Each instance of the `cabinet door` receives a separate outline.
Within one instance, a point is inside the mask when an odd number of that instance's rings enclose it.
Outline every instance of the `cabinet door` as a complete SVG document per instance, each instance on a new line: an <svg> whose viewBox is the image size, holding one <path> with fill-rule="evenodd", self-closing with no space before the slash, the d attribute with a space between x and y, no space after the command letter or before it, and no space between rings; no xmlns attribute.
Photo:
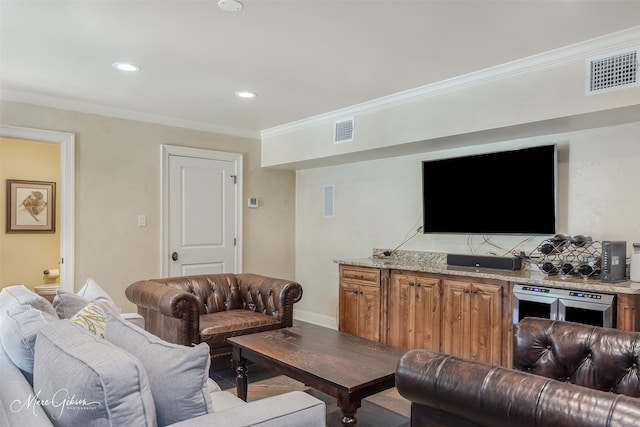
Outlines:
<svg viewBox="0 0 640 427"><path fill-rule="evenodd" d="M339 331L354 335L358 335L359 312L358 305L359 287L358 285L342 282L339 287Z"/></svg>
<svg viewBox="0 0 640 427"><path fill-rule="evenodd" d="M412 338L414 331L414 317L413 312L415 311L414 292L414 281L413 277L401 274L393 274L389 291L388 312L388 332L387 343L394 347L408 349L412 348L413 341Z"/></svg>
<svg viewBox="0 0 640 427"><path fill-rule="evenodd" d="M382 274L380 269L340 265L339 303L338 326L339 331L359 336L376 341L380 340L382 300L381 281Z"/></svg>
<svg viewBox="0 0 640 427"><path fill-rule="evenodd" d="M469 359L471 354L469 338L470 336L470 317L469 313L470 307L471 283L451 280L443 280L443 295L444 301L443 305L442 352L462 358Z"/></svg>
<svg viewBox="0 0 640 427"><path fill-rule="evenodd" d="M358 293L358 330L357 335L363 338L375 341L379 341L380 337L380 287L361 286Z"/></svg>
<svg viewBox="0 0 640 427"><path fill-rule="evenodd" d="M472 360L491 364L500 365L502 360L502 297L502 287L488 284L480 284L474 283L471 288L470 333L470 359Z"/></svg>
<svg viewBox="0 0 640 427"><path fill-rule="evenodd" d="M413 306L415 307L413 315L414 323L414 333L410 348L418 348L436 351L440 351L441 310L440 299L440 288L439 284L440 280L430 278L416 277L414 289L415 295Z"/></svg>

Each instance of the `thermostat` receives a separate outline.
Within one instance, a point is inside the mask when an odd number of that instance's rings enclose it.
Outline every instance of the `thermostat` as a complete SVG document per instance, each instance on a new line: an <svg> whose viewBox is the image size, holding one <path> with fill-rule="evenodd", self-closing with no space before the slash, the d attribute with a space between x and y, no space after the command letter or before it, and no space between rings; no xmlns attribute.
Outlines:
<svg viewBox="0 0 640 427"><path fill-rule="evenodd" d="M248 208L258 208L259 206L258 198L252 197L250 198L248 198Z"/></svg>

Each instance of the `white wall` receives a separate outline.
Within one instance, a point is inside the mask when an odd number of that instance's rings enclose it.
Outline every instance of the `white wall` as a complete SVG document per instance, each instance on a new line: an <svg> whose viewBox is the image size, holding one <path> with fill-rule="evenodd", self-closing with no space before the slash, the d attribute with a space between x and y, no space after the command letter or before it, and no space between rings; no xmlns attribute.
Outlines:
<svg viewBox="0 0 640 427"><path fill-rule="evenodd" d="M636 121L640 116L640 85L630 86L621 90L599 93L593 96L585 96L586 74L585 67L588 59L597 54L611 53L637 45L640 31L638 27L627 31L489 69L397 94L266 131L262 132L262 165L266 167L291 168L307 168L368 159L389 157L390 153L405 155L513 139ZM333 144L333 125L336 120L350 117L354 119L354 142Z"/></svg>
<svg viewBox="0 0 640 427"><path fill-rule="evenodd" d="M89 277L93 278L111 294L117 304L127 311L136 310L124 295L125 288L134 281L160 276L160 145L164 144L231 152L242 153L244 161L244 196L260 197L261 205L259 209L247 209L244 199L243 271L294 279L294 201L295 175L292 171L268 170L260 167L260 144L258 140L105 117L25 104L2 101L0 105L0 116L4 125L62 131L74 133L76 144L76 174L75 290L79 289ZM147 214L147 227L137 227L138 214Z"/></svg>
<svg viewBox="0 0 640 427"><path fill-rule="evenodd" d="M338 268L334 259L368 257L374 248L394 248L421 225L421 160L551 143L559 144L559 231L570 234L588 234L597 240L624 240L628 242L628 255L632 242L640 242L640 139L640 122L633 123L510 141L479 146L296 171L296 279L303 284L305 294L297 309L298 317L333 327L337 326L338 284ZM457 253L477 253L500 252L496 248L482 244L482 236L472 236L470 249L467 235L418 235L405 244L402 249ZM335 218L323 218L323 186L335 185ZM523 236L495 237L491 239L507 252L523 241ZM522 196L536 203L533 186L522 185ZM534 248L544 237L537 237L519 248L528 252Z"/></svg>

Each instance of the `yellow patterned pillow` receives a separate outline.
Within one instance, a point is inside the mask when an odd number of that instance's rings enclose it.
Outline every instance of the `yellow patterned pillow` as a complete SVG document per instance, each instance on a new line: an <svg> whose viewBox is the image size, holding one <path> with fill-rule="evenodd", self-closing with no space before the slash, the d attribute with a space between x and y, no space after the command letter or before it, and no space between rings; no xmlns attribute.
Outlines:
<svg viewBox="0 0 640 427"><path fill-rule="evenodd" d="M105 339L106 309L99 303L95 302L91 302L69 319L72 322L80 325L97 336Z"/></svg>

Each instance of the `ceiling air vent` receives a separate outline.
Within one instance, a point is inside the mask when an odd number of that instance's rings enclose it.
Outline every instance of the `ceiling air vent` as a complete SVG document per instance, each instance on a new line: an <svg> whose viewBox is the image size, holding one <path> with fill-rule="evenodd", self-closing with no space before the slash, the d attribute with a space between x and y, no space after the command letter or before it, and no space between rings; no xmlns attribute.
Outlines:
<svg viewBox="0 0 640 427"><path fill-rule="evenodd" d="M586 72L587 78L586 91L586 95L591 95L639 86L640 84L640 76L638 62L638 55L639 47L627 49L586 59Z"/></svg>
<svg viewBox="0 0 640 427"><path fill-rule="evenodd" d="M353 141L354 137L354 127L353 118L341 121L334 122L334 144L346 142Z"/></svg>

